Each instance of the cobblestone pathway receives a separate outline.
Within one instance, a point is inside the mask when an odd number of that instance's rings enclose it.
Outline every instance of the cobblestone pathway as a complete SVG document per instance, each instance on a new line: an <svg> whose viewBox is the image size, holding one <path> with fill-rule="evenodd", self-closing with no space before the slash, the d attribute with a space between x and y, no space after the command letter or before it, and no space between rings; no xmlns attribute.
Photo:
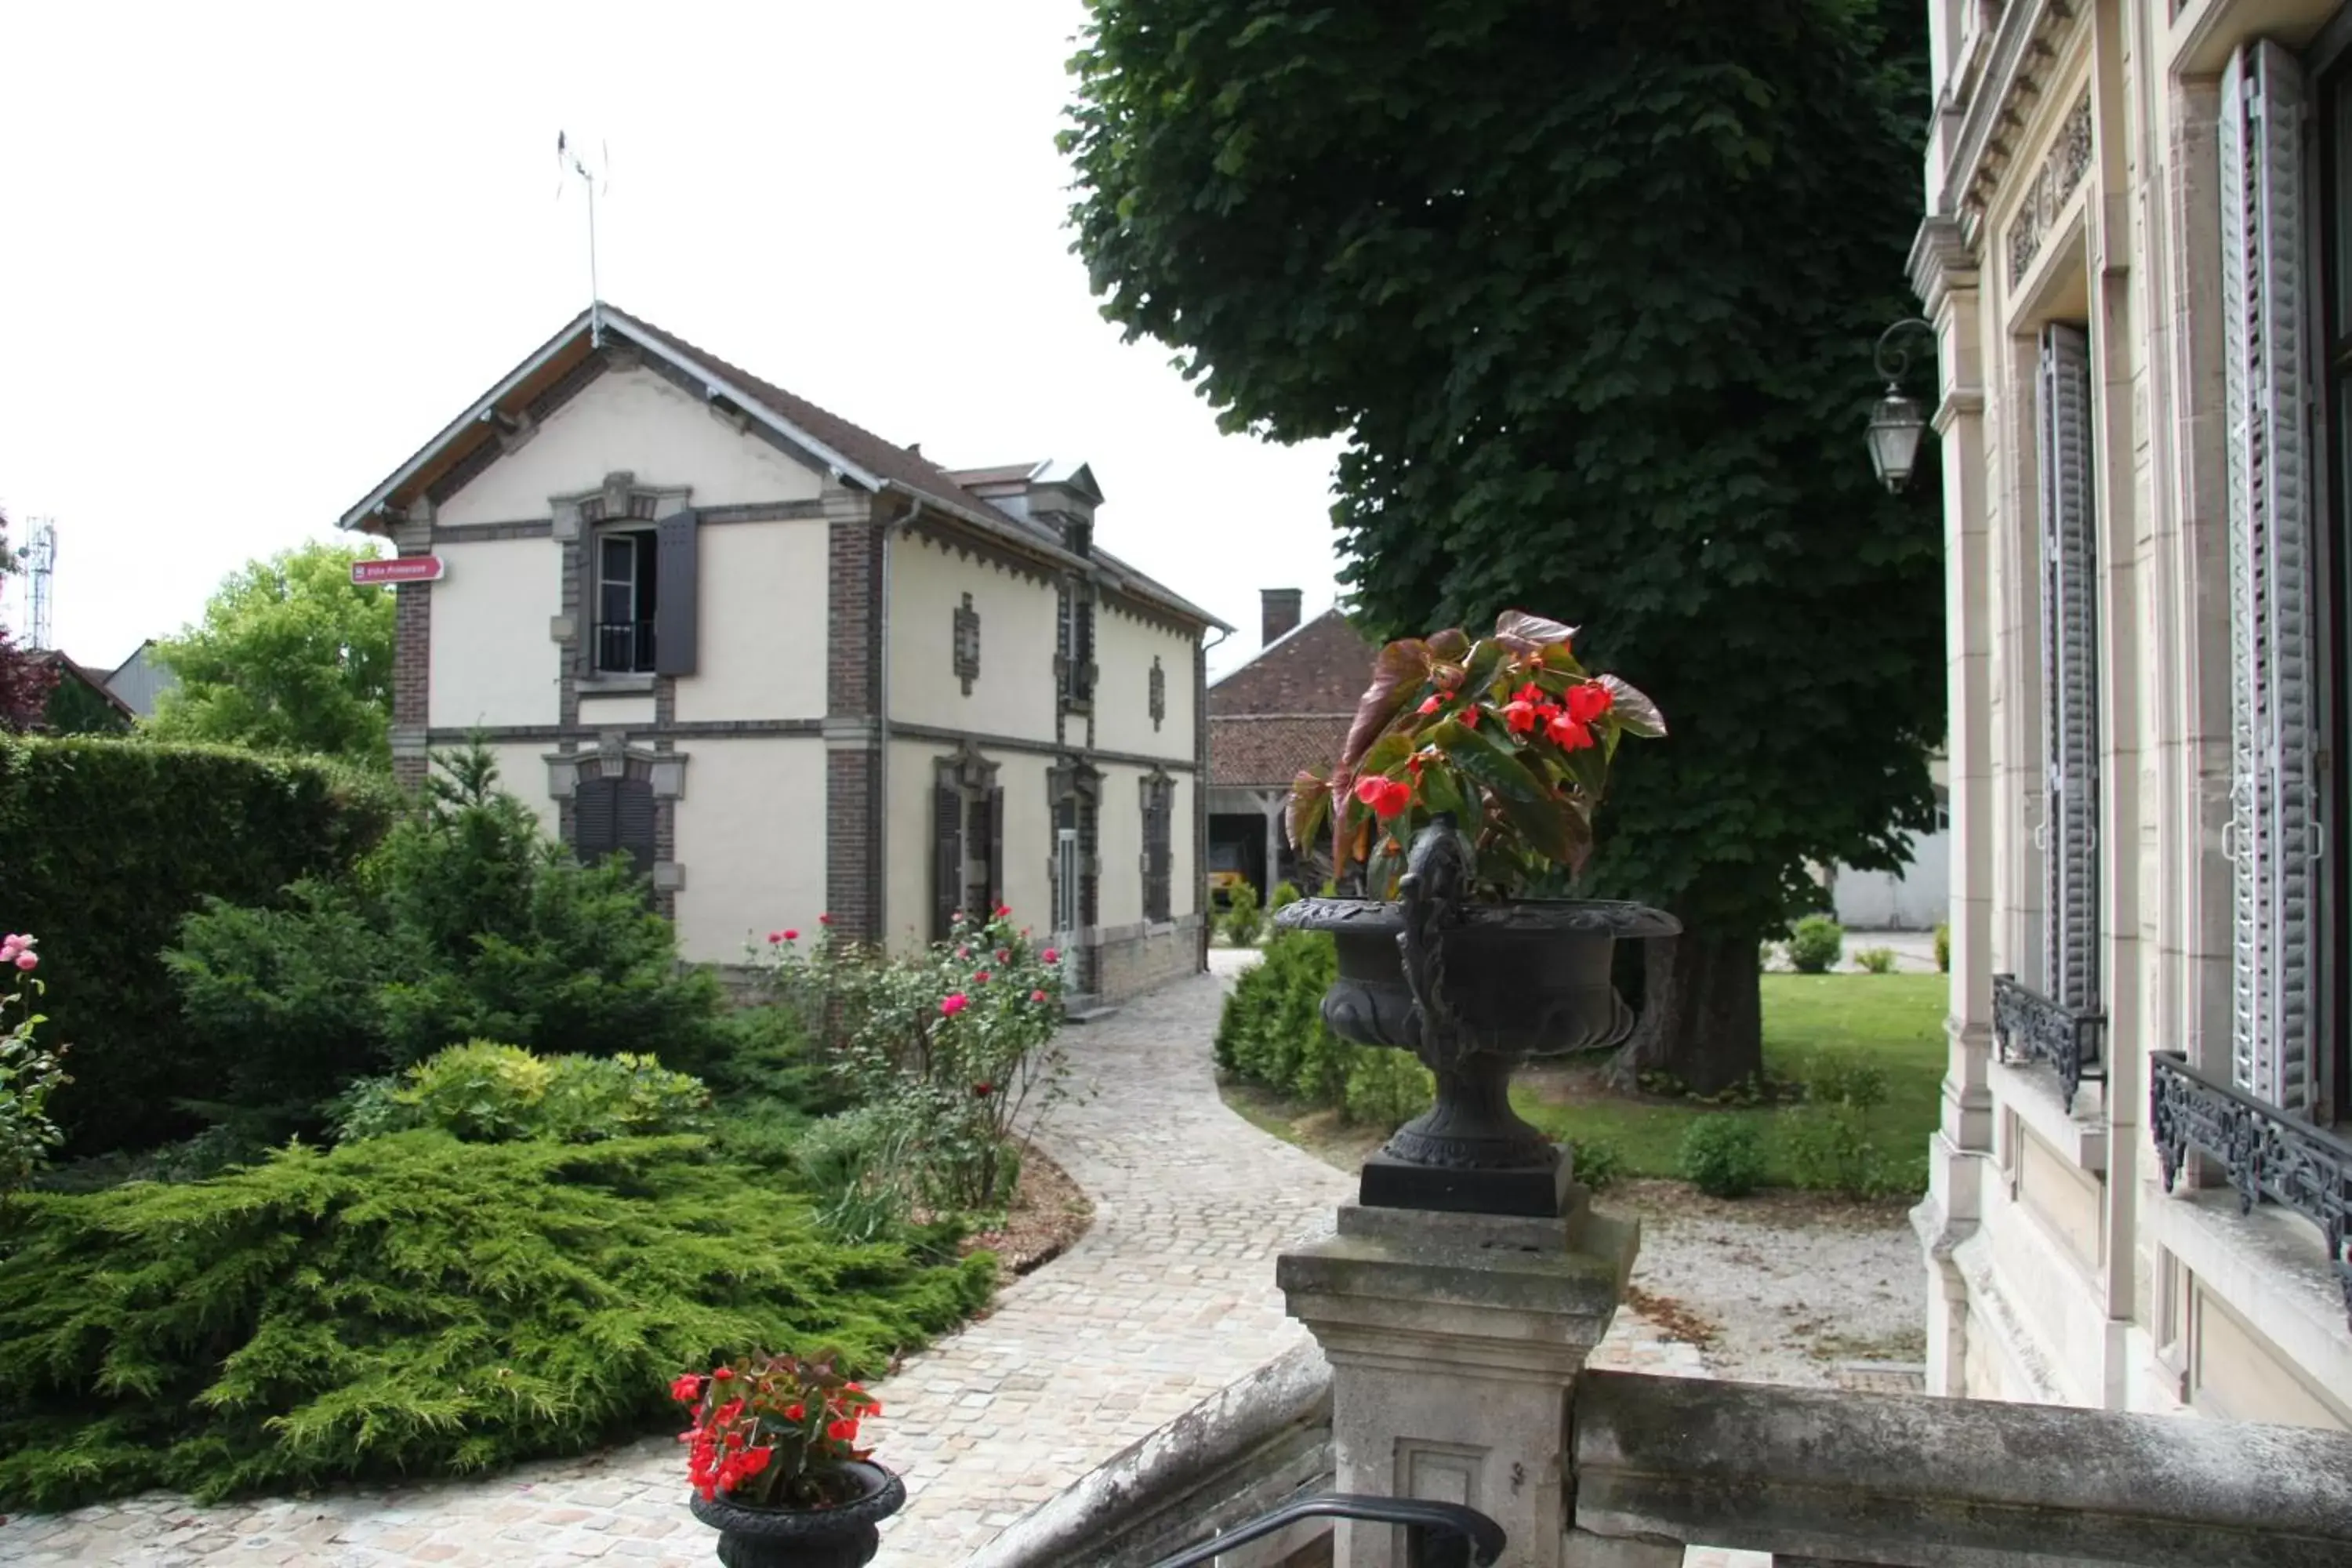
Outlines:
<svg viewBox="0 0 2352 1568"><path fill-rule="evenodd" d="M1258 1131L1223 1108L1214 1089L1208 1049L1223 982L1208 976L1171 986L1066 1036L1081 1098L1062 1109L1042 1142L1097 1204L1094 1227L1070 1253L1004 1291L994 1312L877 1387L887 1406L878 1457L906 1477L911 1501L887 1534L877 1568L945 1568L1090 1468L1295 1343L1303 1331L1283 1316L1271 1259L1285 1244L1324 1226L1352 1183L1339 1172ZM0 1525L0 1563L227 1568L312 1563L341 1568L557 1564L589 1560L698 1567L714 1562L711 1535L686 1514L678 1447L659 1439L581 1459L528 1468L479 1482L203 1509L160 1493L63 1516L25 1517Z"/></svg>

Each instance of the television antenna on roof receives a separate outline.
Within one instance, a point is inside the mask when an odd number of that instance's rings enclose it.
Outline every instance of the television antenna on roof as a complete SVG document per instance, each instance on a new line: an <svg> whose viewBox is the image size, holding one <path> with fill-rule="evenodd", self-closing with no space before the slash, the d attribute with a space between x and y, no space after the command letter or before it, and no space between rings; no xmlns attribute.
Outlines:
<svg viewBox="0 0 2352 1568"><path fill-rule="evenodd" d="M52 520L34 519L26 543L16 552L25 563L27 581L29 647L39 651L52 647L51 605L57 551L57 531Z"/></svg>
<svg viewBox="0 0 2352 1568"><path fill-rule="evenodd" d="M565 132L560 130L556 149L560 171L578 178L586 194L591 300L590 314L592 345L602 346L601 293L598 284L596 258L595 201L600 190L609 188L609 146L601 142L595 164L592 166ZM557 195L560 199L563 187L561 177Z"/></svg>

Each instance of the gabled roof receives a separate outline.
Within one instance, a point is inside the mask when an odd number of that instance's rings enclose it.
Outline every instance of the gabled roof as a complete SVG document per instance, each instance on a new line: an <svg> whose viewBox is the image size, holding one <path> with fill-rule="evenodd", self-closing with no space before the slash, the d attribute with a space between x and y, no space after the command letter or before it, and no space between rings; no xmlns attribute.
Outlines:
<svg viewBox="0 0 2352 1568"><path fill-rule="evenodd" d="M465 463L521 419L531 403L583 367L595 350L594 334L621 338L702 388L708 399L730 405L765 427L777 440L851 484L876 493L892 489L1001 541L1068 569L1085 571L1086 563L1065 549L1055 531L998 507L967 489L961 478L908 447L901 447L609 304L600 302L581 312L341 516L339 527L384 531L386 513L401 511L438 478ZM1192 621L1230 630L1211 615L1133 569L1108 562L1122 588ZM1100 499L1090 472L1082 465L1022 465L1024 475L1050 468L1070 469L1069 482L1080 482Z"/></svg>
<svg viewBox="0 0 2352 1568"><path fill-rule="evenodd" d="M1212 727L1221 719L1237 715L1353 715L1368 682L1378 650L1333 606L1274 640L1211 684L1209 698Z"/></svg>
<svg viewBox="0 0 2352 1568"><path fill-rule="evenodd" d="M1301 771L1328 772L1343 750L1353 721L1351 715L1213 715L1210 723L1210 784L1214 787L1288 787Z"/></svg>

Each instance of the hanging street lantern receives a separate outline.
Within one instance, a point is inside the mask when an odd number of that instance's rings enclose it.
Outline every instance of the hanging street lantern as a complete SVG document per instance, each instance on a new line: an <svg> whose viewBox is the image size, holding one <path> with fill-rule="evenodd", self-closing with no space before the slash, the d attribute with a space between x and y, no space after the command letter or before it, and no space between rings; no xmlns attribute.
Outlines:
<svg viewBox="0 0 2352 1568"><path fill-rule="evenodd" d="M1866 430L1874 470L1891 494L1904 489L1915 468L1919 445L1927 421L1919 404L1901 392L1900 380L1908 364L1908 351L1889 343L1894 335L1910 329L1934 332L1928 322L1916 318L1895 322L1880 335L1874 354L1878 374L1887 378L1885 394L1874 408Z"/></svg>

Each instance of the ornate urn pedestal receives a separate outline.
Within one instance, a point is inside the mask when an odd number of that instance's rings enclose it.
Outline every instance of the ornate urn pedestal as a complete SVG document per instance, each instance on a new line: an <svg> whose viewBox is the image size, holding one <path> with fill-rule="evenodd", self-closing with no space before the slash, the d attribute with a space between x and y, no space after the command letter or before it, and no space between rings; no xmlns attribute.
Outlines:
<svg viewBox="0 0 2352 1568"><path fill-rule="evenodd" d="M1276 912L1277 926L1333 934L1339 973L1321 1008L1327 1027L1349 1041L1412 1050L1436 1079L1435 1103L1403 1127L1363 1167L1360 1199L1365 1206L1555 1218L1573 1209L1571 1161L1509 1107L1510 1074L1525 1059L1610 1047L1625 1038L1634 1019L1610 981L1615 942L1676 934L1680 924L1663 911L1633 903L1583 900L1471 901L1469 847L1450 822L1441 818L1415 837L1397 902L1328 898L1302 900Z"/></svg>

